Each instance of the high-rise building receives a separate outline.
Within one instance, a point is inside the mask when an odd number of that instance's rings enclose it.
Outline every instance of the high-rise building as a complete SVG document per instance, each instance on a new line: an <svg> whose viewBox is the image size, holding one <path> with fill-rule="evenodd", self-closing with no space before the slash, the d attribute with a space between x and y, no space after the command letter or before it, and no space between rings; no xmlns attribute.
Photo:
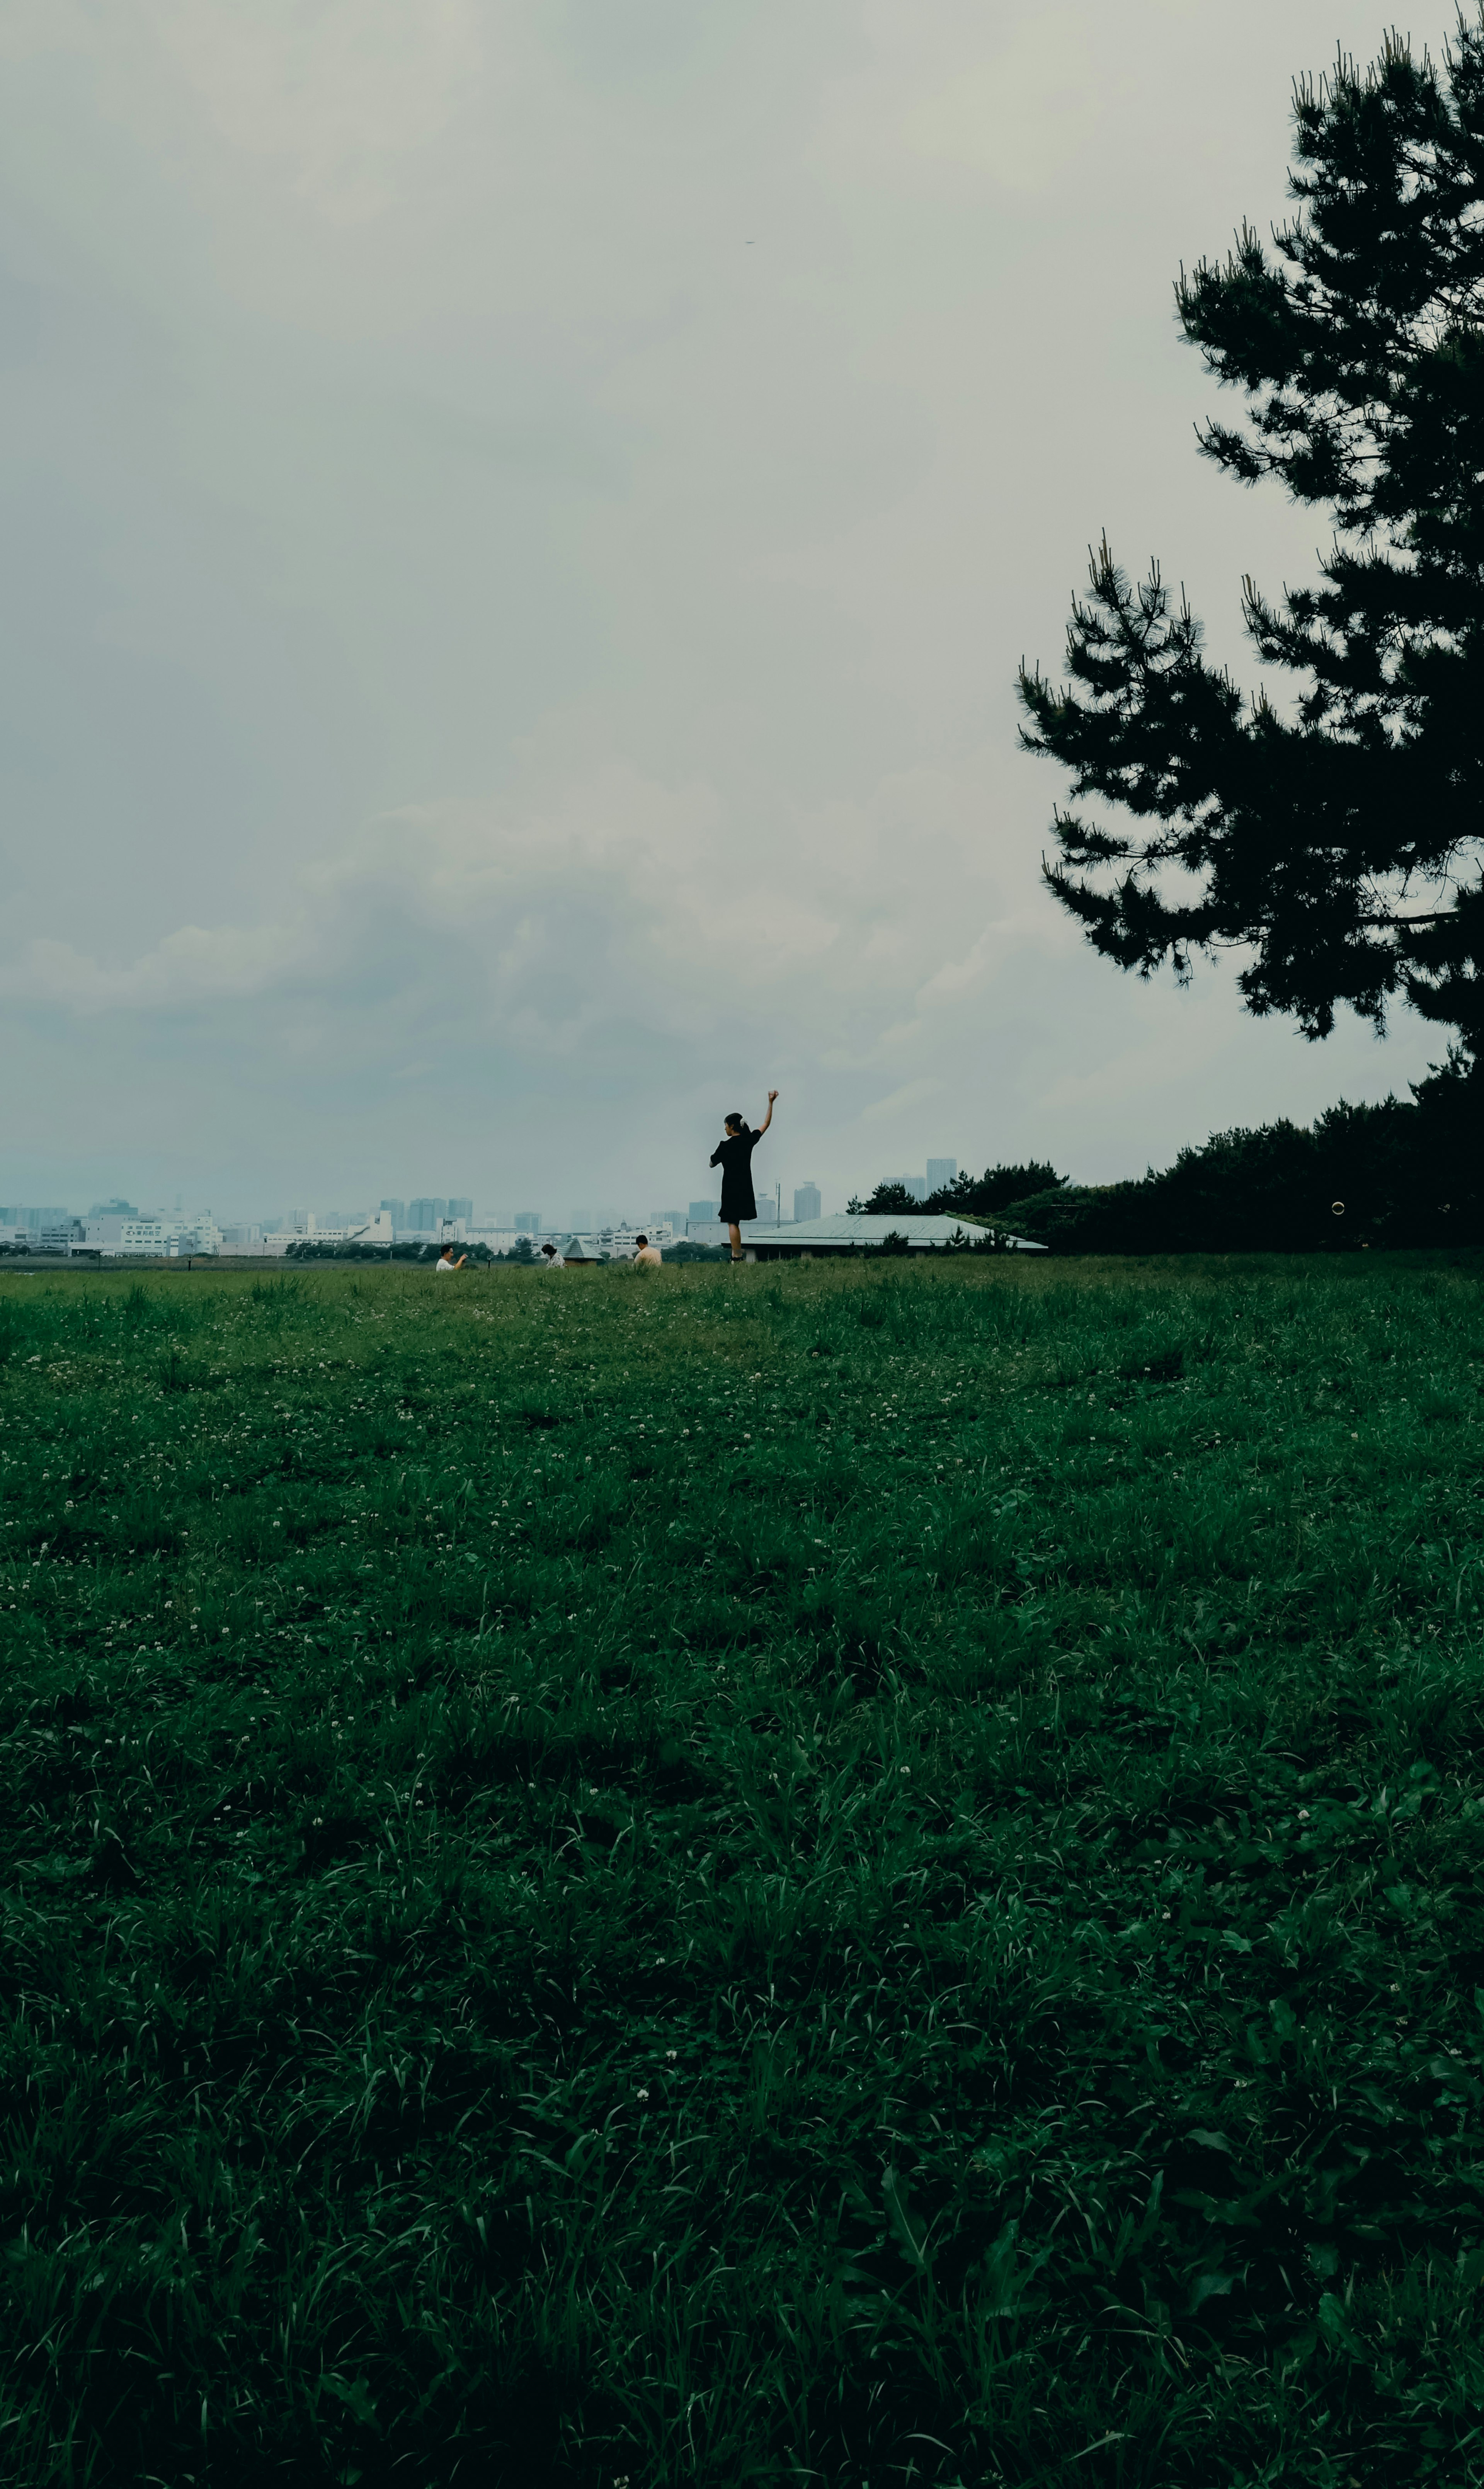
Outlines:
<svg viewBox="0 0 1484 2489"><path fill-rule="evenodd" d="M927 1191L930 1194L953 1183L957 1176L957 1163L955 1158L929 1158L927 1161Z"/></svg>
<svg viewBox="0 0 1484 2489"><path fill-rule="evenodd" d="M407 1225L407 1205L404 1200L394 1199L383 1199L380 1204L380 1210L389 1216L394 1228L401 1228Z"/></svg>
<svg viewBox="0 0 1484 2489"><path fill-rule="evenodd" d="M655 1225L668 1225L673 1237L683 1235L686 1223L685 1214L677 1209L656 1211L653 1215Z"/></svg>
<svg viewBox="0 0 1484 2489"><path fill-rule="evenodd" d="M539 1236L542 1231L542 1217L539 1212L528 1210L523 1212L519 1210L514 1213L512 1223L517 1234L527 1234L533 1237Z"/></svg>
<svg viewBox="0 0 1484 2489"><path fill-rule="evenodd" d="M449 1219L463 1219L467 1222L472 1222L473 1211L472 1199L469 1197L448 1197L445 1215Z"/></svg>
<svg viewBox="0 0 1484 2489"><path fill-rule="evenodd" d="M409 1204L408 1222L410 1229L420 1233L436 1232L446 1213L446 1201L442 1197L419 1197Z"/></svg>
<svg viewBox="0 0 1484 2489"><path fill-rule="evenodd" d="M688 1212L688 1219L697 1222L714 1220L718 1215L718 1205L715 1200L690 1201Z"/></svg>
<svg viewBox="0 0 1484 2489"><path fill-rule="evenodd" d="M818 1219L822 1214L821 1195L818 1187L811 1181L795 1188L793 1196L793 1216L795 1222Z"/></svg>

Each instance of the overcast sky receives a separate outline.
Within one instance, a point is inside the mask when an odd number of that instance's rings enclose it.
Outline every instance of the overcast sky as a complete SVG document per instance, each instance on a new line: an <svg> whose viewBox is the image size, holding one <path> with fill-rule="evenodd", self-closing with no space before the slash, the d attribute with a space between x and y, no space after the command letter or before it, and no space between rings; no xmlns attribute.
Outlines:
<svg viewBox="0 0 1484 2489"><path fill-rule="evenodd" d="M0 18L0 824L1 1198L80 1205L115 1190L236 1214L468 1191L482 1210L652 1209L701 1194L722 1111L784 1093L758 1180L819 1181L827 1203L942 1154L972 1165L1034 1155L1090 1181L1139 1172L1212 1130L1402 1089L1441 1046L1403 1015L1383 1045L1352 1020L1323 1046L1242 1016L1219 962L1184 990L1128 980L1089 953L1037 878L1058 776L1015 751L1017 658L1060 664L1068 602L1101 529L1132 568L1157 554L1248 680L1237 617L1243 570L1271 589L1313 573L1316 520L1220 478L1191 446L1217 395L1171 316L1176 268L1283 213L1292 76L1379 47L1384 14L1339 0L11 0Z"/></svg>

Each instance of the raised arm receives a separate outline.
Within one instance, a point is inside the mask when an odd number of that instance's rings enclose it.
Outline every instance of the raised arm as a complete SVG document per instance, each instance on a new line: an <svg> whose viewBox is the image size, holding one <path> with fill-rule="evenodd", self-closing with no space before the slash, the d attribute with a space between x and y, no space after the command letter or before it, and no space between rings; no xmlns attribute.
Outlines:
<svg viewBox="0 0 1484 2489"><path fill-rule="evenodd" d="M774 1103L779 1094L777 1091L769 1090L768 1095L767 1114L757 1129L756 1137L760 1138L767 1130L771 1123Z"/></svg>

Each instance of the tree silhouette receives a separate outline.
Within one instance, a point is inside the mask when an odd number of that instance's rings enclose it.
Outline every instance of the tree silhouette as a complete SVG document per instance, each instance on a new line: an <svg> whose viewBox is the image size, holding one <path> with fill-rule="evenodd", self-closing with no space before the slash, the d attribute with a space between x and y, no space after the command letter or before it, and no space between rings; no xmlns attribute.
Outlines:
<svg viewBox="0 0 1484 2489"><path fill-rule="evenodd" d="M1364 72L1343 55L1329 79L1295 89L1297 215L1274 234L1272 255L1246 226L1224 264L1202 261L1176 288L1180 322L1218 382L1245 392L1245 427L1206 424L1200 449L1242 483L1276 477L1297 501L1327 509L1335 535L1317 586L1287 590L1276 604L1243 581L1244 628L1264 664L1293 678L1292 714L1281 714L1262 691L1249 701L1203 657L1201 625L1155 568L1134 587L1102 540L1068 629L1068 688L1021 667L1022 741L1073 772L1073 798L1120 806L1132 829L1059 810L1046 879L1102 955L1146 976L1166 959L1186 979L1193 955L1237 946L1248 954L1237 980L1250 1011L1290 1013L1311 1039L1327 1034L1341 1001L1380 1025L1396 992L1484 1052L1484 8L1435 63L1394 36Z"/></svg>
<svg viewBox="0 0 1484 2489"><path fill-rule="evenodd" d="M1002 1211L1012 1202L1062 1186L1068 1181L1048 1162L1032 1161L1013 1165L999 1164L986 1169L981 1178L962 1171L949 1184L933 1191L925 1206L928 1211L942 1215L984 1216Z"/></svg>

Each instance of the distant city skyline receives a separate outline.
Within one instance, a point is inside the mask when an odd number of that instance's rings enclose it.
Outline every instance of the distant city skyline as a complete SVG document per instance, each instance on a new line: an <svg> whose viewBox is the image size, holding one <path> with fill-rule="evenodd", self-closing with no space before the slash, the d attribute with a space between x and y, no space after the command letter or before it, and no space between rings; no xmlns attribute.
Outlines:
<svg viewBox="0 0 1484 2489"><path fill-rule="evenodd" d="M626 1197L595 1202L591 1196L557 1209L484 1207L477 1193L385 1195L368 1189L362 1206L328 1206L329 1195L300 1191L291 1209L231 1209L221 1216L220 1234L258 1241L274 1234L352 1235L369 1228L405 1237L436 1237L457 1225L474 1234L589 1234L633 1225L670 1225L677 1236L690 1224L715 1220L719 1193L691 1199L686 1209L655 1207L665 1197L661 1187L635 1186ZM0 1230L18 1227L34 1233L69 1220L125 1217L180 1223L184 1194L178 1187L172 1202L148 1208L148 1187L134 1187L138 1199L119 1193L90 1203L87 1210L62 1204L0 1206ZM787 1187L777 1173L769 1183L760 1163L754 1169L760 1223L772 1222ZM808 1179L793 1187L794 1217L819 1216L824 1197L818 1185ZM196 1193L192 1218L216 1226L213 1208Z"/></svg>
<svg viewBox="0 0 1484 2489"><path fill-rule="evenodd" d="M592 1232L637 1219L669 1220L677 1226L716 1216L720 1191L691 1197L684 1207L663 1207L659 1188L635 1186L628 1200L585 1201L561 1206L508 1208L473 1193L386 1195L369 1187L362 1201L340 1207L329 1194L301 1194L288 1208L234 1208L220 1214L229 1226L347 1228L373 1220L388 1221L397 1232L436 1233L442 1224L460 1221L474 1228L500 1228L535 1234ZM213 1206L187 1188L169 1201L151 1204L146 1187L83 1203L0 1204L0 1224L38 1224L53 1218L119 1216L173 1218L182 1215L185 1202L193 1203L192 1215L211 1216ZM791 1186L794 1217L821 1216L825 1190L810 1178ZM756 1187L760 1216L771 1216L780 1194L787 1199L791 1187L781 1177L768 1184L758 1173ZM908 1181L921 1187L925 1178L881 1177L870 1172L859 1181L869 1188L879 1181ZM930 1160L934 1176L941 1165L956 1166L955 1160Z"/></svg>
<svg viewBox="0 0 1484 2489"><path fill-rule="evenodd" d="M898 1174L878 1179L884 1184L901 1186L915 1201L923 1201L942 1187L953 1183L957 1175L957 1159L952 1157L928 1158L924 1174Z"/></svg>
<svg viewBox="0 0 1484 2489"><path fill-rule="evenodd" d="M336 1207L302 1195L289 1210L230 1211L220 1216L219 1232L226 1237L258 1241L273 1234L309 1233L349 1236L374 1227L379 1235L436 1237L456 1227L474 1235L595 1234L608 1229L669 1224L675 1234L717 1219L719 1193L691 1197L684 1208L656 1206L664 1197L658 1188L635 1187L629 1198L595 1202L592 1197L557 1208L486 1206L477 1194L365 1194L365 1206ZM86 1209L59 1203L0 1205L0 1229L40 1235L68 1221L131 1218L180 1225L184 1218L217 1226L212 1207L196 1197L187 1213L179 1190L174 1201L150 1207L145 1189L93 1200ZM901 1182L917 1200L954 1179L959 1162L953 1157L928 1158L924 1175L880 1176L868 1168L853 1188L868 1193L879 1182ZM844 1208L843 1194L834 1203L819 1183L808 1178L791 1186L792 1218L797 1221L823 1216L827 1207ZM758 1223L771 1224L788 1188L780 1176L768 1183L757 1170Z"/></svg>

